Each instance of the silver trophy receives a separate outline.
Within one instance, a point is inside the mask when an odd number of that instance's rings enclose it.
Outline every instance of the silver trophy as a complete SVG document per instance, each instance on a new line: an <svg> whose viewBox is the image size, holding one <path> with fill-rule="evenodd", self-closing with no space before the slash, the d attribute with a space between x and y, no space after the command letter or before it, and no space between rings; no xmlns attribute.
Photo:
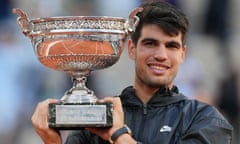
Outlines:
<svg viewBox="0 0 240 144"><path fill-rule="evenodd" d="M112 103L98 103L94 92L86 87L87 76L89 75L91 71L106 68L111 66L117 62L123 50L125 41L129 33L133 32L138 23L138 18L135 14L141 10L136 9L131 12L128 19L114 17L98 16L70 16L58 17L38 18L29 21L26 14L17 8L14 8L12 12L18 15L17 22L23 33L23 34L29 38L33 46L34 51L39 61L45 66L54 70L63 71L72 77L73 87L67 91L61 99L61 102L56 104L49 104L49 113L48 117L49 127L57 129L77 129L81 127L110 127L112 124Z"/></svg>

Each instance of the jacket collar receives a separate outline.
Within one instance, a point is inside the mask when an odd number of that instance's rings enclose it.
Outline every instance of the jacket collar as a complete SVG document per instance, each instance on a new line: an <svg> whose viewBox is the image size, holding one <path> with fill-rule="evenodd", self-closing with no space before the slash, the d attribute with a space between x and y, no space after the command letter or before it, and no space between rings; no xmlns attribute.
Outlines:
<svg viewBox="0 0 240 144"><path fill-rule="evenodd" d="M175 85L171 90L169 89L159 89L153 96L149 101L147 104L149 106L163 106L178 102L186 99L186 97L179 93L178 89ZM122 102L124 105L135 106L142 106L143 104L141 100L136 96L135 89L134 90L133 86L130 86L126 88L125 88L122 93L120 97L121 97Z"/></svg>

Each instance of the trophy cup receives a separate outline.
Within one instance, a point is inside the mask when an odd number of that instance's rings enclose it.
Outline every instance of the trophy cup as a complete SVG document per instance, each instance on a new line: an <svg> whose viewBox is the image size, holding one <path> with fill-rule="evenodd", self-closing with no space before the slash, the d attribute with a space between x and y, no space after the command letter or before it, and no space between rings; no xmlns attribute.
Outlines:
<svg viewBox="0 0 240 144"><path fill-rule="evenodd" d="M111 66L117 62L121 54L124 47L124 43L129 33L133 32L138 23L139 20L136 14L140 9L136 9L131 12L128 19L114 17L98 16L70 16L58 17L38 18L29 21L26 14L17 8L14 8L12 12L18 15L17 22L23 33L23 34L29 38L33 46L34 51L40 63L49 68L67 73L72 78L73 86L72 88L65 92L59 103L53 104L49 104L48 122L50 128L59 129L77 129L83 127L108 127L112 126L112 112L113 108L111 103L98 103L94 92L86 87L87 77L91 71L106 68Z"/></svg>

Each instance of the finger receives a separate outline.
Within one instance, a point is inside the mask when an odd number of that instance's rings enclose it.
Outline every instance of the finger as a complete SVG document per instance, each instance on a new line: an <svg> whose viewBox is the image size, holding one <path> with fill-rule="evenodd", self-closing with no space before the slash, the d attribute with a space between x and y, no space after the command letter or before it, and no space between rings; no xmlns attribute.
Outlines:
<svg viewBox="0 0 240 144"><path fill-rule="evenodd" d="M120 98L118 97L104 97L103 99L99 99L98 102L112 102L112 103L116 102L120 102Z"/></svg>
<svg viewBox="0 0 240 144"><path fill-rule="evenodd" d="M37 128L43 129L48 128L48 105L51 103L58 103L59 101L55 99L48 99L46 100L41 102L37 104L35 111L32 116L32 121L33 125L39 127Z"/></svg>

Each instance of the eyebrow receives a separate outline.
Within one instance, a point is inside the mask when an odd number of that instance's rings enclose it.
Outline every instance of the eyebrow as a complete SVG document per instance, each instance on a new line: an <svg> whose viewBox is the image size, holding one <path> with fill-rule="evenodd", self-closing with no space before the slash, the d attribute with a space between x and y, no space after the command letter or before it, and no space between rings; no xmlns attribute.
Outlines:
<svg viewBox="0 0 240 144"><path fill-rule="evenodd" d="M181 47L181 44L179 42L172 40L173 41L169 41L165 44L173 44L179 47Z"/></svg>
<svg viewBox="0 0 240 144"><path fill-rule="evenodd" d="M145 38L141 40L141 43L143 43L147 41L149 41L158 42L159 40L152 38ZM174 44L180 47L181 47L181 45L178 41L172 40L168 41L167 40L166 44Z"/></svg>
<svg viewBox="0 0 240 144"><path fill-rule="evenodd" d="M157 42L159 41L153 38L145 38L141 40L141 43L143 43L147 41L152 41Z"/></svg>

